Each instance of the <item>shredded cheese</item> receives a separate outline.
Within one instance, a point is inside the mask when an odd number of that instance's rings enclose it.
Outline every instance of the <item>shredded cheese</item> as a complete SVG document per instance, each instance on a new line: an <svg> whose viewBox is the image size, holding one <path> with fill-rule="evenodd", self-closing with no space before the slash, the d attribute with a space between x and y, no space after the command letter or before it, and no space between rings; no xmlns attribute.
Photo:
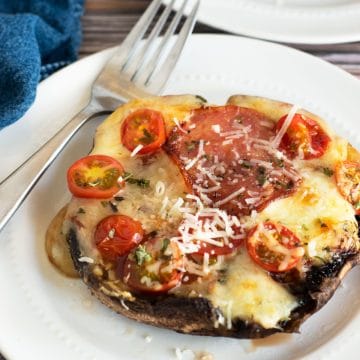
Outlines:
<svg viewBox="0 0 360 360"><path fill-rule="evenodd" d="M297 105L293 105L288 114L286 118L279 131L275 137L272 142L272 146L277 149L280 144L282 138L285 134L291 124L292 121L296 113L299 109L299 106Z"/></svg>
<svg viewBox="0 0 360 360"><path fill-rule="evenodd" d="M141 151L141 150L144 146L142 144L138 144L140 145L137 145L133 151L132 151L130 156L133 157L140 151Z"/></svg>

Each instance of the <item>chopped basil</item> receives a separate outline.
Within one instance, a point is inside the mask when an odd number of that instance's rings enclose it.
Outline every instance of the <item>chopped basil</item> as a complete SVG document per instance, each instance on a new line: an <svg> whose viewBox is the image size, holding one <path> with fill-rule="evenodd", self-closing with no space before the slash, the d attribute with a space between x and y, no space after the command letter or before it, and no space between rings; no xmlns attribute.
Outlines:
<svg viewBox="0 0 360 360"><path fill-rule="evenodd" d="M301 226L303 230L308 231L309 230L307 226L304 224L301 225Z"/></svg>
<svg viewBox="0 0 360 360"><path fill-rule="evenodd" d="M145 178L140 178L138 179L133 177L133 174L132 174L128 172L124 172L123 179L124 177L124 181L130 184L134 184L142 188L148 188L150 185L150 180L144 179Z"/></svg>
<svg viewBox="0 0 360 360"><path fill-rule="evenodd" d="M165 252L167 248L170 243L170 240L168 238L164 238L166 239L163 239L163 243L162 245L161 252L163 253Z"/></svg>
<svg viewBox="0 0 360 360"><path fill-rule="evenodd" d="M324 167L323 170L323 172L326 176L331 177L334 173L335 172L331 169L327 167Z"/></svg>
<svg viewBox="0 0 360 360"><path fill-rule="evenodd" d="M323 222L319 217L317 220L321 228L326 228L329 226L327 224Z"/></svg>
<svg viewBox="0 0 360 360"><path fill-rule="evenodd" d="M356 210L359 210L360 208L360 201L358 201L354 206Z"/></svg>
<svg viewBox="0 0 360 360"><path fill-rule="evenodd" d="M193 140L185 142L186 147L188 151L189 152L195 149L199 144L200 143L199 140Z"/></svg>
<svg viewBox="0 0 360 360"><path fill-rule="evenodd" d="M258 174L257 175L257 181L259 186L263 186L265 183L267 179L266 173L266 169L262 166L259 166L257 170Z"/></svg>
<svg viewBox="0 0 360 360"><path fill-rule="evenodd" d="M218 271L218 276L217 281L221 284L225 284L227 279L227 270L225 269L221 269L219 270Z"/></svg>
<svg viewBox="0 0 360 360"><path fill-rule="evenodd" d="M284 166L284 160L282 159L275 158L274 163L281 168L285 167Z"/></svg>
<svg viewBox="0 0 360 360"><path fill-rule="evenodd" d="M108 206L110 206L111 210L115 213L119 211L118 210L117 205L111 202L112 201L107 201L103 200L102 202L101 200L101 204L105 209Z"/></svg>
<svg viewBox="0 0 360 360"><path fill-rule="evenodd" d="M135 251L135 260L138 265L142 265L145 261L146 262L150 261L152 257L151 256L146 250L144 246L140 245Z"/></svg>
<svg viewBox="0 0 360 360"><path fill-rule="evenodd" d="M143 135L144 135L143 137L139 139L141 143L148 144L152 143L154 141L154 137L145 127L143 130Z"/></svg>
<svg viewBox="0 0 360 360"><path fill-rule="evenodd" d="M121 196L116 196L115 195L114 200L120 202L124 200L125 198Z"/></svg>
<svg viewBox="0 0 360 360"><path fill-rule="evenodd" d="M117 208L116 204L115 204L110 201L109 200L109 204L111 209L114 213L118 212L118 208Z"/></svg>
<svg viewBox="0 0 360 360"><path fill-rule="evenodd" d="M80 214L85 214L86 213L84 209L81 207L79 208L77 213Z"/></svg>
<svg viewBox="0 0 360 360"><path fill-rule="evenodd" d="M243 160L241 164L242 167L248 169L252 168L254 166L247 160Z"/></svg>
<svg viewBox="0 0 360 360"><path fill-rule="evenodd" d="M108 201L103 200L102 202L101 200L101 204L103 207L107 207L108 205Z"/></svg>
<svg viewBox="0 0 360 360"><path fill-rule="evenodd" d="M206 99L203 97L199 95L195 95L195 97L199 100L204 103L207 103L207 99Z"/></svg>

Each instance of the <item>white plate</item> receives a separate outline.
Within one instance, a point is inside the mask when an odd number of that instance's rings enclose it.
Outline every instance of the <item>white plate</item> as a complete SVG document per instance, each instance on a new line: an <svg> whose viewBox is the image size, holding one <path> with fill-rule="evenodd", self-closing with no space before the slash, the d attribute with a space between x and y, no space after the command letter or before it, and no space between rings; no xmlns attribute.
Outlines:
<svg viewBox="0 0 360 360"><path fill-rule="evenodd" d="M211 352L216 360L245 358L249 360L292 359L336 359L342 356L350 360L358 358L360 311L360 269L353 270L328 305L305 323L300 334L285 337L280 335L261 342L185 335L136 323L115 314L90 296L88 291L80 281L67 279L60 275L49 265L44 249L44 233L52 217L69 198L65 183L65 171L72 161L85 154L91 148L94 124L80 133L40 181L20 210L0 235L0 350L12 360L53 359L148 360L175 359L174 348ZM231 93L254 94L296 103L324 117L342 134L350 139L356 147L360 147L360 139L356 134L360 132L358 100L360 96L360 82L345 72L312 56L281 46L260 41L229 36L196 35L191 38L165 93L187 93L200 94L221 105ZM5 176L21 159L43 141L86 102L91 82L113 50L110 49L87 58L64 69L40 84L36 103L22 120L0 132L0 149L1 177ZM184 359L192 359L191 351L185 351ZM153 336L150 344L145 341L146 335Z"/></svg>
<svg viewBox="0 0 360 360"><path fill-rule="evenodd" d="M200 21L210 25L231 32L271 40L294 43L306 43L313 44L350 42L360 40L360 0L355 0L203 0L198 17Z"/></svg>

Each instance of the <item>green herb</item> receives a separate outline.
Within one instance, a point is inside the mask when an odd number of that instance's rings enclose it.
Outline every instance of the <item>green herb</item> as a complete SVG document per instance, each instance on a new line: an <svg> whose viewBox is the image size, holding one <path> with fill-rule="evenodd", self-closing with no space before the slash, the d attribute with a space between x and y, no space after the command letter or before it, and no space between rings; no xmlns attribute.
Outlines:
<svg viewBox="0 0 360 360"><path fill-rule="evenodd" d="M167 248L170 243L170 240L168 238L164 238L166 239L163 239L163 245L162 243L161 253L163 253L164 254Z"/></svg>
<svg viewBox="0 0 360 360"><path fill-rule="evenodd" d="M124 181L130 184L134 184L142 188L148 188L150 185L150 180L149 180L142 178L134 178L132 174L128 172L124 172L123 177Z"/></svg>
<svg viewBox="0 0 360 360"><path fill-rule="evenodd" d="M140 245L135 251L135 259L137 264L141 266L144 262L146 262L150 261L152 257L151 256L146 250L144 246Z"/></svg>
<svg viewBox="0 0 360 360"><path fill-rule="evenodd" d="M284 160L282 159L275 158L274 163L281 168L285 167L284 166Z"/></svg>
<svg viewBox="0 0 360 360"><path fill-rule="evenodd" d="M219 270L218 271L218 276L217 280L220 284L224 284L226 283L227 271L226 269L221 269Z"/></svg>
<svg viewBox="0 0 360 360"><path fill-rule="evenodd" d="M307 226L304 224L301 225L301 226L303 230L308 231L309 230Z"/></svg>
<svg viewBox="0 0 360 360"><path fill-rule="evenodd" d="M266 173L266 169L262 166L259 166L257 170L258 174L257 177L257 181L259 186L263 186L265 183L267 179Z"/></svg>
<svg viewBox="0 0 360 360"><path fill-rule="evenodd" d="M360 201L358 201L354 206L356 210L359 210L360 208Z"/></svg>
<svg viewBox="0 0 360 360"><path fill-rule="evenodd" d="M241 164L242 167L248 169L252 168L254 166L247 160L243 160Z"/></svg>
<svg viewBox="0 0 360 360"><path fill-rule="evenodd" d="M153 142L154 141L154 137L145 127L143 130L143 135L144 135L143 137L139 139L141 143L149 144Z"/></svg>
<svg viewBox="0 0 360 360"><path fill-rule="evenodd" d="M120 202L124 200L124 197L120 196L116 196L115 195L114 200Z"/></svg>
<svg viewBox="0 0 360 360"><path fill-rule="evenodd" d="M332 251L331 250L329 246L324 247L322 250L328 252Z"/></svg>
<svg viewBox="0 0 360 360"><path fill-rule="evenodd" d="M322 258L318 256L314 256L314 258L318 259L320 261L324 264L325 262L326 261Z"/></svg>
<svg viewBox="0 0 360 360"><path fill-rule="evenodd" d="M324 167L323 170L323 172L326 176L331 177L334 173L335 172L331 169L327 167Z"/></svg>
<svg viewBox="0 0 360 360"><path fill-rule="evenodd" d="M169 143L174 142L178 139L179 135L177 132L172 132L169 137L168 140Z"/></svg>
<svg viewBox="0 0 360 360"><path fill-rule="evenodd" d="M102 202L101 200L101 204L104 208L108 206L108 201L103 200Z"/></svg>
<svg viewBox="0 0 360 360"><path fill-rule="evenodd" d="M195 97L199 100L204 103L207 103L207 99L206 99L203 97L199 95L195 95Z"/></svg>
<svg viewBox="0 0 360 360"><path fill-rule="evenodd" d="M185 142L186 147L188 151L189 152L195 149L199 144L199 140L193 140Z"/></svg>
<svg viewBox="0 0 360 360"><path fill-rule="evenodd" d="M114 213L118 212L118 208L117 208L116 204L115 204L110 201L109 200L109 204L111 209Z"/></svg>
<svg viewBox="0 0 360 360"><path fill-rule="evenodd" d="M80 214L85 214L86 213L84 209L81 207L79 208L77 213Z"/></svg>
<svg viewBox="0 0 360 360"><path fill-rule="evenodd" d="M326 227L327 229L328 225L327 224L323 222L319 217L317 220L317 221L321 228L325 228Z"/></svg>
<svg viewBox="0 0 360 360"><path fill-rule="evenodd" d="M155 238L153 237L157 236L158 232L157 230L154 230L149 233L148 234L149 239L150 238Z"/></svg>

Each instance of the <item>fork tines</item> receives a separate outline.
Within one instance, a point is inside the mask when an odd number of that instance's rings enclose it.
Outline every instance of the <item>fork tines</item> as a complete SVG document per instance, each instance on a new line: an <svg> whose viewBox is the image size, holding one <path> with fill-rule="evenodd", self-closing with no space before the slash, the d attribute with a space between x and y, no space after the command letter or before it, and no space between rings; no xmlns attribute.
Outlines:
<svg viewBox="0 0 360 360"><path fill-rule="evenodd" d="M170 0L165 7L161 7L162 0L153 0L147 9L128 35L122 44L120 50L123 55L120 65L121 73L129 80L137 86L144 88L151 93L159 93L165 84L179 57L187 39L193 28L200 0ZM189 14L185 22L180 23L181 18L185 13ZM175 33L179 27L179 33L175 41L172 37ZM142 41L143 37L149 33L148 37ZM160 33L164 35L159 39ZM157 71L160 67L162 71Z"/></svg>

